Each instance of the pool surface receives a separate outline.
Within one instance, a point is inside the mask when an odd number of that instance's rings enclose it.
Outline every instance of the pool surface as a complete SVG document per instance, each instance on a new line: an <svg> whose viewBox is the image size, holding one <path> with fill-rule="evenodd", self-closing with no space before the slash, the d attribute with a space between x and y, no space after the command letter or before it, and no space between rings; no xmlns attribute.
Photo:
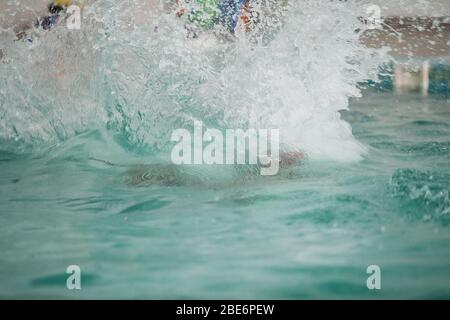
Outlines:
<svg viewBox="0 0 450 320"><path fill-rule="evenodd" d="M66 299L95 298L226 298L296 299L332 298L450 298L450 190L450 103L446 98L424 98L413 95L396 96L390 93L377 93L366 91L361 99L352 99L349 111L342 112L342 117L351 124L355 138L367 146L369 151L361 162L347 164L334 161L304 160L299 166L282 171L277 177L231 178L215 180L212 176L195 183L188 179L181 184L161 183L146 179L144 160L135 159L128 164L114 165L92 159L97 153L103 160L114 162L114 158L108 158L108 150L116 148L107 131L97 130L84 133L46 151L24 156L4 152L0 154L0 298L62 298ZM82 291L69 291L66 287L68 265L79 265L82 273ZM366 267L378 264L382 275L382 290L368 290Z"/></svg>

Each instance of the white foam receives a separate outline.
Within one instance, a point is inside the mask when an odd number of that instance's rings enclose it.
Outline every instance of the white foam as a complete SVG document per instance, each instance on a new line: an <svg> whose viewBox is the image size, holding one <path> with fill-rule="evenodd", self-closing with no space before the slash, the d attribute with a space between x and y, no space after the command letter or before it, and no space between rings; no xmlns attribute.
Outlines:
<svg viewBox="0 0 450 320"><path fill-rule="evenodd" d="M365 28L357 18L364 9L364 1L336 2L321 0L291 1L288 10L260 8L260 25L250 34L239 29L233 42L204 33L197 39L187 39L183 20L170 13L159 10L140 11L137 19L132 0L121 2L109 0L98 0L91 9L78 34L61 28L51 32L41 33L34 44L0 41L1 46L6 46L6 55L12 57L8 64L1 64L0 88L1 112L5 115L0 121L0 138L7 141L18 140L31 144L52 143L63 141L84 130L107 125L114 134L119 133L129 146L166 152L173 129L189 125L195 118L214 128L280 128L282 144L305 151L312 160L324 158L347 161L360 160L366 149L353 137L350 126L340 118L338 111L347 108L349 98L359 96L358 81L375 78L380 58L375 51L363 47L355 30ZM62 80L50 75L62 67Z"/></svg>

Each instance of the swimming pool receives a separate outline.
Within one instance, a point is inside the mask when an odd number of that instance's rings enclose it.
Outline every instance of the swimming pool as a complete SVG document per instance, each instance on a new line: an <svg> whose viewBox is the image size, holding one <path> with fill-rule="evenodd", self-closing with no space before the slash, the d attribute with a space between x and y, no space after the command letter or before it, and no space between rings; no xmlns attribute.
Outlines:
<svg viewBox="0 0 450 320"><path fill-rule="evenodd" d="M370 147L368 156L356 165L306 161L287 174L268 180L262 177L244 183L237 181L218 186L211 184L188 186L129 185L124 177L127 168L113 167L91 160L83 147L88 139L101 149L106 142L100 131L90 132L42 156L19 157L8 153L1 153L0 188L0 278L2 298L292 298L446 298L450 296L449 220L450 150L449 100L366 92L363 98L351 102L351 111L344 113L358 139ZM65 286L67 265L79 265L83 273L82 290L78 292L68 291ZM382 269L382 291L369 291L366 286L366 267L375 264Z"/></svg>
<svg viewBox="0 0 450 320"><path fill-rule="evenodd" d="M360 18L370 3L365 1L339 2L308 0L291 2L286 13L262 10L254 31L237 31L231 39L204 33L194 40L186 36L185 22L172 13L155 12L113 0L99 0L86 9L80 31L57 28L49 32L36 30L31 41L16 40L11 30L0 33L0 169L0 298L69 299L120 298L286 299L347 298L450 298L450 258L448 244L450 237L450 104L447 96L399 95L367 89L361 92L361 84L377 81L380 65L390 61L385 49L366 48L359 39L365 27ZM208 127L223 130L237 128L280 129L281 144L305 154L300 163L282 168L276 176L255 175L249 166L176 166L170 162L170 133L179 128L189 128L193 120L201 120ZM81 290L68 290L66 268L75 265L81 269ZM368 290L368 266L378 266L381 271L381 290Z"/></svg>

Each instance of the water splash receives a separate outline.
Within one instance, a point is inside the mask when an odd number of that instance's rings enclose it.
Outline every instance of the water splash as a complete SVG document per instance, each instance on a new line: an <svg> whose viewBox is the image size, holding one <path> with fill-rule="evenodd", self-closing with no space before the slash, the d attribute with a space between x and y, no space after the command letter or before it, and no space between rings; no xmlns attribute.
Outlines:
<svg viewBox="0 0 450 320"><path fill-rule="evenodd" d="M304 150L311 159L359 160L366 150L352 135L350 126L340 118L339 110L347 109L349 97L359 97L358 82L375 78L384 52L366 48L358 40L365 27L358 18L365 11L366 1L286 1L281 5L277 1L259 0L254 2L253 30L247 33L240 24L233 37L218 28L209 32L204 32L194 39L188 37L184 18L178 18L165 6L160 6L156 1L143 4L133 0L122 1L98 0L85 13L81 30L72 31L62 27L49 32L36 31L33 43L12 40L11 32L3 30L0 44L6 56L0 66L0 136L3 148L16 152L46 146L65 141L81 132L106 127L122 147L140 154L165 153L170 149L170 133L177 128L191 126L194 119L201 120L212 128L276 128L281 130L281 141L286 147Z"/></svg>
<svg viewBox="0 0 450 320"><path fill-rule="evenodd" d="M449 175L440 173L430 172L425 172L413 169L397 169L391 179L390 184L393 196L405 199L405 208L420 218L426 221L433 219L448 224L449 220L450 206L450 193L447 187L449 179Z"/></svg>

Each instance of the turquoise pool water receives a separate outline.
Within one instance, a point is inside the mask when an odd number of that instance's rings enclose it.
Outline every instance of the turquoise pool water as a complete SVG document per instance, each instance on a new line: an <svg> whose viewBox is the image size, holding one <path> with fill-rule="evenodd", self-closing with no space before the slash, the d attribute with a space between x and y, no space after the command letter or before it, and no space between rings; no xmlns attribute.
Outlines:
<svg viewBox="0 0 450 320"><path fill-rule="evenodd" d="M153 181L145 173L150 170L132 164L144 164L138 158L125 165L115 166L92 159L92 150L98 151L105 160L114 162L105 150L114 149L106 131L91 131L70 139L62 145L28 156L0 152L0 298L229 298L295 299L300 298L450 298L450 141L450 100L366 92L362 98L351 101L350 110L341 114L352 125L354 136L369 147L369 152L361 162L349 164L307 160L273 178L256 177L252 179L207 179L194 183L188 180L181 184L166 184ZM81 266L82 291L69 291L66 287L66 267L73 264ZM382 270L382 290L371 291L366 288L366 267L376 264Z"/></svg>

